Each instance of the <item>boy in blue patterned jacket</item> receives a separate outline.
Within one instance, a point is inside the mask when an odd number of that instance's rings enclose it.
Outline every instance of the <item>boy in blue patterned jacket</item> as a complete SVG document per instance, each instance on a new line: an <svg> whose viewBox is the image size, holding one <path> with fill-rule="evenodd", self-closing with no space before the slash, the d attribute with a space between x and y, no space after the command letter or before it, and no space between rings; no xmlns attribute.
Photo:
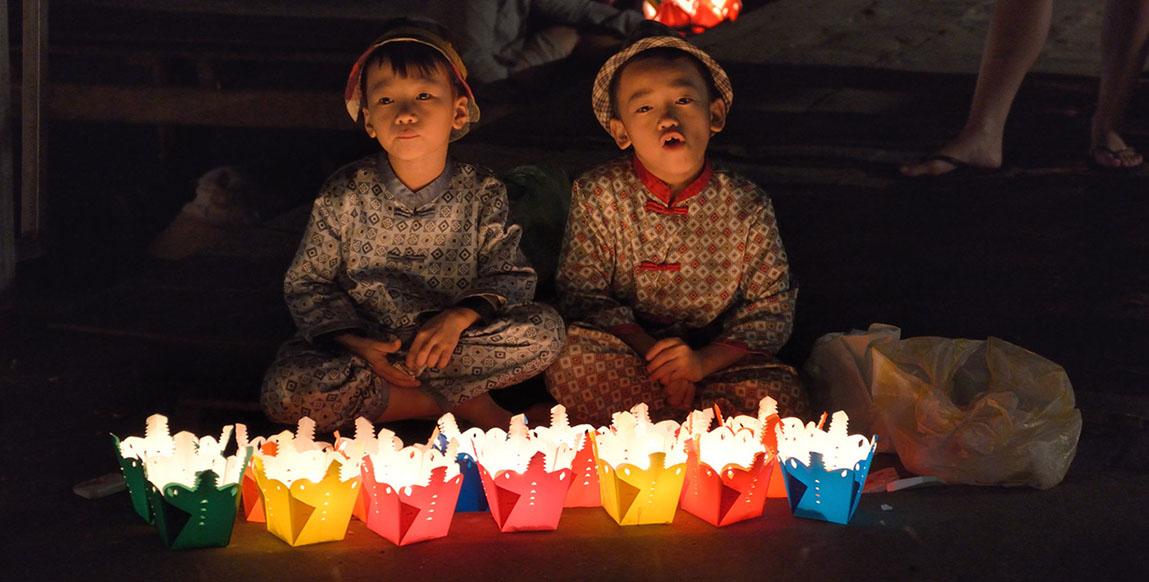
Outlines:
<svg viewBox="0 0 1149 582"><path fill-rule="evenodd" d="M355 62L344 94L349 113L385 151L345 166L328 179L317 198L299 250L284 279L285 297L300 334L282 346L264 380L261 402L270 419L288 424L309 415L323 431L351 425L359 415L376 422L437 416L447 410L483 428L507 425L511 415L493 400L488 391L520 382L544 370L556 358L565 336L562 321L553 308L532 302L537 277L519 249L520 228L507 225L508 204L504 185L485 170L448 158L448 143L462 136L479 115L463 64L444 31L425 23L397 21Z"/></svg>

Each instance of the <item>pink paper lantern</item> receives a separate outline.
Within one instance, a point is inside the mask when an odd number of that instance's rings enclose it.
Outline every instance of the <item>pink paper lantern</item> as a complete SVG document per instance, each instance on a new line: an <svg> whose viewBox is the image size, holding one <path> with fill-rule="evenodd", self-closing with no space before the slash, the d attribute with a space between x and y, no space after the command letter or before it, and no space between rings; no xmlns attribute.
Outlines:
<svg viewBox="0 0 1149 582"><path fill-rule="evenodd" d="M564 443L553 441L538 433L533 434L526 429L525 416L519 414L512 419L509 433L496 428L473 438L483 489L489 503L492 516L502 532L553 530L557 527L572 479L571 463L574 458L574 451Z"/></svg>
<svg viewBox="0 0 1149 582"><path fill-rule="evenodd" d="M551 426L539 426L531 429L531 434L541 438L546 438L566 445L576 452L571 464L572 480L563 507L601 507L600 483L598 477L598 470L592 441L595 428L587 424L571 426L564 406L560 404L551 409Z"/></svg>
<svg viewBox="0 0 1149 582"><path fill-rule="evenodd" d="M491 475L480 462L480 468L484 490L490 503L490 511L502 532L536 531L557 529L571 480L571 469L548 470L546 456L543 452L538 452L531 458L525 471L502 470Z"/></svg>
<svg viewBox="0 0 1149 582"><path fill-rule="evenodd" d="M450 467L442 464L433 468L425 485L411 485L397 487L376 480L374 464L369 456L363 460L361 477L369 502L365 521L368 528L395 544L401 546L446 536L449 530L463 478L456 465L453 477L448 477Z"/></svg>

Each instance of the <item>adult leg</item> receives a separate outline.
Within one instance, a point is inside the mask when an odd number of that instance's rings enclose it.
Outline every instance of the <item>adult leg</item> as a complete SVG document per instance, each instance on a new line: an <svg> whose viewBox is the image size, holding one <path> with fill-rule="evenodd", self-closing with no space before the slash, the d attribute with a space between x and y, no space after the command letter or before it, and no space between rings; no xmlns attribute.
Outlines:
<svg viewBox="0 0 1149 582"><path fill-rule="evenodd" d="M1039 55L1044 46L1051 22L1053 0L998 0L992 16L973 98L965 125L957 137L937 151L936 155L949 157L972 166L987 168L996 168L1002 165L1002 144L1005 124L1013 101L1024 77ZM954 163L940 159L927 160L903 166L900 171L906 176L940 175L957 169Z"/></svg>
<svg viewBox="0 0 1149 582"><path fill-rule="evenodd" d="M1149 48L1149 0L1109 0L1104 18L1101 40L1102 61L1097 109L1092 117L1090 143L1090 154L1098 165L1111 168L1134 167L1143 164L1142 155L1129 148L1117 132L1130 99L1133 87L1143 68Z"/></svg>

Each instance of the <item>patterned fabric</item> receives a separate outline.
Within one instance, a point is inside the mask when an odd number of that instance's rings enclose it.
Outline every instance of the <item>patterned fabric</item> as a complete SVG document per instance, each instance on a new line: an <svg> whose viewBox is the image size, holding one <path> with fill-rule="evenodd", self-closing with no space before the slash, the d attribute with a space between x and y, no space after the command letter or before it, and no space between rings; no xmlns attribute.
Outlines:
<svg viewBox="0 0 1149 582"><path fill-rule="evenodd" d="M621 158L598 167L581 176L573 186L571 209L556 279L562 313L568 322L580 322L604 332L590 337L599 346L578 347L587 337L568 328L568 346L546 377L553 396L569 408L579 399L588 399L587 410L624 404L621 411L636 403L629 398L661 397L662 390L650 384L639 356L612 334L632 333L639 327L656 338L681 337L695 349L717 342L761 357L746 356L737 365L703 381L707 387L729 383L729 375L747 366L751 377L732 382L765 383L762 390L754 388L753 406L742 412L754 412L763 389L781 401L788 394L794 414L805 413L805 397L792 371L773 379L774 373L754 377L755 371L784 369L772 356L790 339L797 289L791 286L788 263L769 198L756 185L742 177L707 166L697 180L675 196L633 158ZM608 388L619 390L620 398L586 394ZM586 359L583 353L612 355ZM741 410L738 393L730 400Z"/></svg>
<svg viewBox="0 0 1149 582"><path fill-rule="evenodd" d="M674 419L682 421L687 411L672 408L667 402L665 388L649 379L643 359L619 338L601 330L576 324L569 328L566 342L557 361L546 370L546 381L552 395L566 407L572 423L589 423L596 426L608 425L614 412L625 410L640 402L647 402L653 420ZM737 363L706 378L698 384L693 408L705 409L717 404L725 416L757 413L759 402L765 395L777 399L780 415L806 417L810 407L796 370L771 357L757 354L745 357Z"/></svg>
<svg viewBox="0 0 1149 582"><path fill-rule="evenodd" d="M561 319L553 309L530 302L535 289L536 275L519 249L520 228L507 225L508 206L504 185L488 173L468 164L448 162L444 175L416 193L398 187L385 153L347 165L328 180L316 200L298 252L284 277L285 300L300 333L283 347L264 380L263 403L270 418L290 423L307 413L323 427L347 423L362 414L374 420L387 407L387 388L361 359L314 345L316 338L333 332L356 329L377 338L398 337L406 346L422 323L446 308L478 296L496 307L495 319L468 328L446 370L423 372L423 386L446 410L490 389L502 387L538 373L556 357L564 335Z"/></svg>
<svg viewBox="0 0 1149 582"><path fill-rule="evenodd" d="M537 277L518 247L521 232L517 226L506 227L508 208L504 185L488 173L470 165L450 162L444 171L450 178L442 193L422 206L410 207L385 186L392 173L385 154L362 159L342 169L329 179L316 201L299 250L285 277L284 289L288 307L300 332L308 341L331 331L358 329L383 334L415 325L468 297L479 296L495 301L496 306L521 304L532 300Z"/></svg>
<svg viewBox="0 0 1149 582"><path fill-rule="evenodd" d="M723 171L704 171L699 181L683 190L694 195L667 203L667 210L654 209L664 203L655 192L666 187L642 168L635 158L622 158L597 167L577 179L573 187L571 209L557 276L561 312L568 321L582 321L615 333L644 320L643 328L656 337L680 335L692 329L715 328L714 341L750 351L773 354L785 344L791 334L797 289L790 286L788 263L768 196L748 179Z"/></svg>
<svg viewBox="0 0 1149 582"><path fill-rule="evenodd" d="M538 374L554 361L564 340L563 322L554 309L543 304L529 303L512 308L489 325L469 327L462 335L449 364L443 369L428 368L420 375L421 389L433 397L445 411L486 392L519 383ZM355 418L363 416L374 421L386 410L389 392L386 381L374 374L365 360L341 350L327 350L297 336L282 346L264 380L261 401L267 416L274 421L292 425L305 415L316 421L317 430L328 431L353 425ZM407 328L395 334L407 347L417 328ZM398 361L407 355L404 349L392 356Z"/></svg>
<svg viewBox="0 0 1149 582"><path fill-rule="evenodd" d="M592 108L601 126L610 134L609 120L616 116L611 103L610 87L616 73L629 60L638 53L657 47L667 47L681 50L697 58L707 68L720 97L724 100L728 112L733 102L732 85L724 69L705 52L678 36L660 35L642 38L630 44L609 58L596 75L592 89Z"/></svg>

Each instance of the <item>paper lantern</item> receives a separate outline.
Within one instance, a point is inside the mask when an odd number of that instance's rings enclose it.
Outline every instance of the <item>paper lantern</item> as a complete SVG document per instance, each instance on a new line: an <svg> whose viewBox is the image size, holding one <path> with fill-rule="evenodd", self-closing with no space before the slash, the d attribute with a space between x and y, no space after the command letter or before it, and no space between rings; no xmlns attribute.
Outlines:
<svg viewBox="0 0 1149 582"><path fill-rule="evenodd" d="M682 508L716 526L722 526L761 516L775 463L775 453L764 444L764 436L776 426L778 417L776 402L767 396L760 405L759 417L739 416L723 421L720 415L694 411L683 425L683 433L687 436L686 447L687 456L686 473L680 503ZM719 424L714 430L709 429L716 416Z"/></svg>
<svg viewBox="0 0 1149 582"><path fill-rule="evenodd" d="M306 417L300 420L296 435L287 430L270 438L277 445L276 456L267 456L257 453L253 459L255 477L263 503L268 531L293 546L340 540L344 538L359 489L359 463L325 444L314 441L314 421Z"/></svg>
<svg viewBox="0 0 1149 582"><path fill-rule="evenodd" d="M693 33L699 33L726 20L735 21L741 11L743 3L739 0L644 0L643 11L646 18L660 22L672 28L683 30Z"/></svg>
<svg viewBox="0 0 1149 582"><path fill-rule="evenodd" d="M461 432L453 415L447 412L437 420L436 434L432 436L432 443L441 451L446 451L449 441L454 440L458 442L456 460L463 478L456 506L456 512L468 512L487 511L489 507L478 466L474 444L474 438L483 435L482 430L477 428L468 429L465 433Z"/></svg>
<svg viewBox="0 0 1149 582"><path fill-rule="evenodd" d="M394 440L399 442L399 448L402 444L392 431L381 430L379 435L375 435L373 422L364 417L358 417L355 422L355 431L353 437L349 439L340 436L339 431L335 431L335 438L334 448L356 463L362 463L363 457L369 451L377 451L379 446L379 439L385 439L388 445ZM352 516L365 523L368 521L368 515L370 500L366 487L361 487L352 511Z"/></svg>
<svg viewBox="0 0 1149 582"><path fill-rule="evenodd" d="M587 424L571 426L564 406L560 404L551 409L551 426L539 426L531 429L532 435L566 445L576 453L571 463L572 479L563 507L601 507L601 497L597 466L592 441L595 428Z"/></svg>
<svg viewBox="0 0 1149 582"><path fill-rule="evenodd" d="M575 455L569 446L538 435L533 436L527 429L525 416L520 414L512 418L509 433L497 428L472 437L482 483L492 516L502 532L553 530L557 528L571 482L572 471L570 467Z"/></svg>
<svg viewBox="0 0 1149 582"><path fill-rule="evenodd" d="M249 522L262 523L266 521L258 486L255 479L254 466L250 461L246 467L240 485L240 505L244 519ZM240 430L244 427L240 424L236 431L237 441L242 449L249 447L253 452L258 451L265 456L275 456L277 448L276 443L268 441L265 437L257 437L248 441L246 429Z"/></svg>
<svg viewBox="0 0 1149 582"><path fill-rule="evenodd" d="M400 439L389 430L381 429L374 443L367 444L361 468L361 478L366 499L365 521L368 528L395 544L400 546L445 536L448 532L463 479L456 458L457 443L452 441L443 453L429 444L418 444L404 447ZM361 441L358 427L356 441Z"/></svg>
<svg viewBox="0 0 1149 582"><path fill-rule="evenodd" d="M158 455L170 454L174 447L170 434L166 416L156 414L146 418L145 437L128 437L122 442L115 434L111 435L117 460L125 479L133 509L148 524L154 524L154 512L151 507L147 487L147 481L142 460L150 453Z"/></svg>
<svg viewBox="0 0 1149 582"><path fill-rule="evenodd" d="M628 412L614 413L611 427L596 431L594 442L599 474L602 505L615 521L621 525L671 523L676 512L684 478L686 457L684 448L676 437L679 426L675 421L664 421L657 424L651 423L646 404L638 404Z"/></svg>
<svg viewBox="0 0 1149 582"><path fill-rule="evenodd" d="M147 419L145 437L128 437L121 442L113 435L136 511L146 507L148 521L155 524L165 544L170 548L177 549L228 545L236 516L239 481L250 456L250 447L239 447L235 455L224 455L233 427L226 426L218 441L210 436L199 438L187 431L170 436L166 416L154 415Z"/></svg>
<svg viewBox="0 0 1149 582"><path fill-rule="evenodd" d="M877 437L867 440L863 435L848 435L848 416L844 411L834 413L827 431L823 432L820 425L810 423L804 426L798 418L783 418L777 430L779 462L782 466L790 506L794 516L847 524L857 508L876 446Z"/></svg>

